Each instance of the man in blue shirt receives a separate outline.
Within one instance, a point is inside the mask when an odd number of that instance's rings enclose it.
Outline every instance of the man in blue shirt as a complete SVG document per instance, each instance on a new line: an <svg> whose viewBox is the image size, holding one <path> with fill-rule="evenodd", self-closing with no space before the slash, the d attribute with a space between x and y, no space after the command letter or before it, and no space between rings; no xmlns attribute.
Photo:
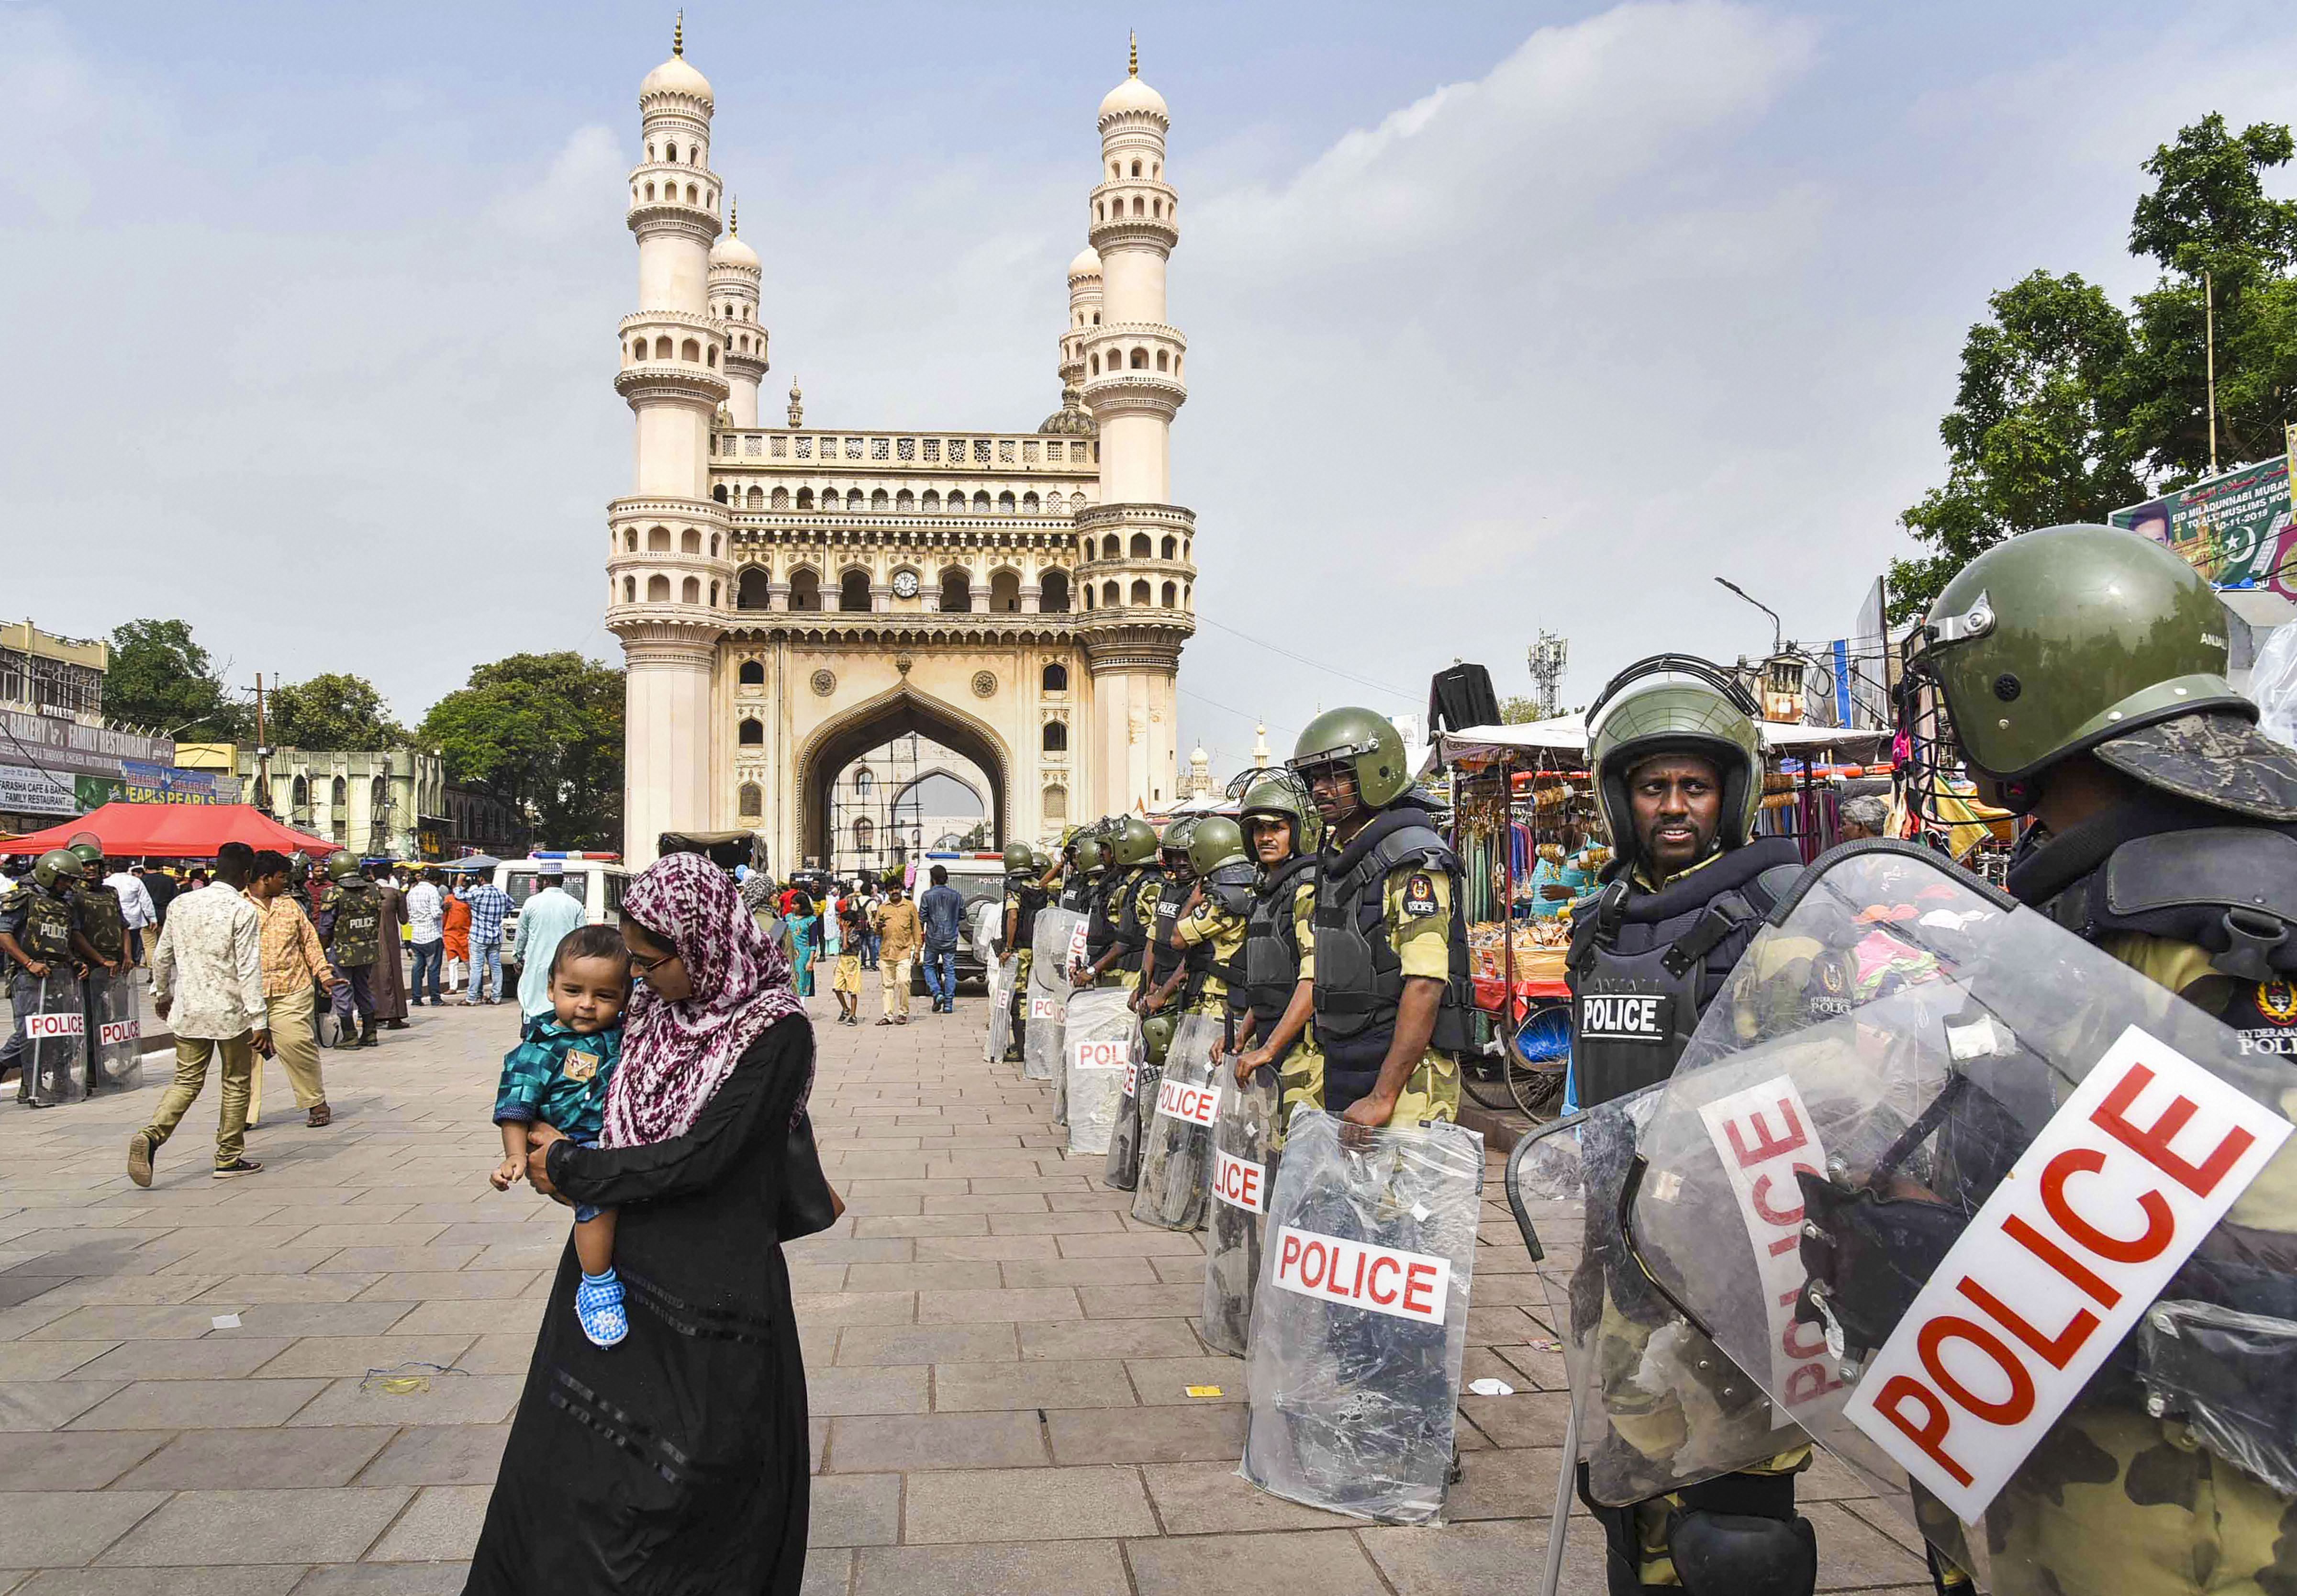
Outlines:
<svg viewBox="0 0 2297 1596"><path fill-rule="evenodd" d="M956 980L956 953L963 932L964 907L962 896L948 884L947 867L936 863L929 870L933 885L918 899L918 909L923 929L925 957L925 980L933 997L935 1013L953 1013Z"/></svg>

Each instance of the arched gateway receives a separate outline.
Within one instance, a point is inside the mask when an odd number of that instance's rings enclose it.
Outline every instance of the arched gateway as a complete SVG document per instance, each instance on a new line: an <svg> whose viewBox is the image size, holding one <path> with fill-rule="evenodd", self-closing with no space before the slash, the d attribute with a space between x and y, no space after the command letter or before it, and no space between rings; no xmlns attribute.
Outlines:
<svg viewBox="0 0 2297 1596"><path fill-rule="evenodd" d="M905 733L918 733L963 755L985 776L992 845L1000 846L1008 836L1008 775L1012 764L1002 740L990 724L910 688L906 679L892 691L852 707L819 727L799 749L794 780L800 797L798 827L803 861L829 865L836 852L829 830L834 811L830 789L858 757Z"/></svg>

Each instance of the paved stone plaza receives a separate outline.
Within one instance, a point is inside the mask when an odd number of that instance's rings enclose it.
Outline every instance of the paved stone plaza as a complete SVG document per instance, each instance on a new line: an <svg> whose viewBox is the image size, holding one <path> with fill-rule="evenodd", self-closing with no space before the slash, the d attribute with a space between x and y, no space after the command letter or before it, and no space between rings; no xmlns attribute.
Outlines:
<svg viewBox="0 0 2297 1596"><path fill-rule="evenodd" d="M525 1188L498 1196L484 1179L500 1154L487 1113L513 1010L424 1009L379 1050L325 1054L334 1125L308 1131L274 1065L249 1151L266 1172L228 1183L210 1180L214 1085L163 1154L149 1192L128 1182L123 1151L168 1073L168 1055L152 1057L141 1091L41 1113L0 1104L0 1594L429 1592L458 1591L568 1220ZM827 1168L851 1206L836 1231L790 1248L809 1372L815 1468L809 1592L863 1596L1183 1592L1270 1578L1324 1595L1523 1593L1541 1567L1564 1400L1533 1276L1493 1173L1474 1278L1468 1376L1497 1375L1518 1394L1464 1401L1464 1472L1443 1528L1376 1527L1275 1501L1234 1477L1243 1427L1242 1366L1198 1343L1199 1240L1133 1224L1093 1160L1066 1160L1044 1090L981 1059L983 1003L967 998L952 1018L920 1014L908 1028L823 1026L814 1111ZM1841 1469L1824 1461L1805 1481L1830 1590L1928 1590L1919 1560ZM1575 1522L1567 1590L1601 1592L1597 1536L1584 1517Z"/></svg>

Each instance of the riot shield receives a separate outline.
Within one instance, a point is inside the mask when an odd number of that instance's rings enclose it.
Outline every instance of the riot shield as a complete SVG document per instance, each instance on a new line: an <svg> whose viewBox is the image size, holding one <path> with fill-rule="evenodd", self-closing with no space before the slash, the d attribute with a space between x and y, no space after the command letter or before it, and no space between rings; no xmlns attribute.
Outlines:
<svg viewBox="0 0 2297 1596"><path fill-rule="evenodd" d="M1272 1065L1262 1067L1244 1087L1236 1084L1232 1062L1216 1062L1222 1089L1214 1130L1214 1171L1206 1223L1208 1234L1201 1334L1207 1345L1237 1357L1247 1354L1254 1296L1259 1272L1272 1162L1268 1139L1279 1105L1278 1074Z"/></svg>
<svg viewBox="0 0 2297 1596"><path fill-rule="evenodd" d="M1209 1016L1191 1012L1178 1018L1154 1098L1141 1097L1137 1106L1147 1117L1141 1137L1140 1169L1132 1217L1142 1222L1178 1231L1194 1230L1203 1224L1210 1183L1213 1131L1223 1089L1223 1071L1217 1060L1222 1023Z"/></svg>
<svg viewBox="0 0 2297 1596"><path fill-rule="evenodd" d="M1072 987L1069 977L1070 949L1084 932L1083 917L1073 911L1051 909L1040 911L1034 923L1025 1028L1024 1073L1026 1079L1059 1081L1063 1071L1062 1028Z"/></svg>
<svg viewBox="0 0 2297 1596"><path fill-rule="evenodd" d="M1829 853L1773 912L1639 1125L1622 1202L1625 1241L1651 1285L1696 1320L1774 1406L1854 1468L1940 1552L1999 1592L2114 1590L2151 1560L2253 1556L2243 1524L2277 1522L2292 1503L2290 1346L2297 1344L2297 1161L2285 1151L2292 1073L2272 1034L2241 1033L1923 850L1875 842ZM2265 983L2260 1004L2297 1008L2285 983Z"/></svg>
<svg viewBox="0 0 2297 1596"><path fill-rule="evenodd" d="M1066 1096L1071 1155L1105 1155L1131 1052L1130 1039L1134 1021L1123 989L1078 991L1069 1000L1064 1025Z"/></svg>
<svg viewBox="0 0 2297 1596"><path fill-rule="evenodd" d="M1481 1135L1449 1123L1344 1133L1337 1117L1305 1107L1295 1110L1269 1205L1262 1276L1256 1284L1247 1366L1251 1415L1240 1474L1266 1491L1303 1504L1384 1522L1424 1523L1439 1518L1451 1468L1483 1172Z"/></svg>
<svg viewBox="0 0 2297 1596"><path fill-rule="evenodd" d="M86 976L88 1023L95 1028L88 1039L90 1060L87 1079L92 1089L129 1089L139 1085L142 1032L138 978L133 974L117 976L98 969Z"/></svg>
<svg viewBox="0 0 2297 1596"><path fill-rule="evenodd" d="M27 1039L21 1057L20 1099L45 1107L81 1100L89 1093L84 992L80 977L61 965L51 967L50 974L29 983L30 1005L19 1015ZM21 984L16 991L22 997L28 989Z"/></svg>
<svg viewBox="0 0 2297 1596"><path fill-rule="evenodd" d="M998 959L991 964L988 987L989 1017L984 1054L986 1063L1002 1060L1010 1045L1012 1033L1012 997L1017 975L1018 955Z"/></svg>
<svg viewBox="0 0 2297 1596"><path fill-rule="evenodd" d="M1129 1191L1136 1189L1140 1161L1142 1122L1137 1097L1147 1058L1146 1041L1137 1019L1129 1037L1128 1058L1123 1079L1118 1103L1114 1114L1104 1174L1105 1182L1112 1189Z"/></svg>

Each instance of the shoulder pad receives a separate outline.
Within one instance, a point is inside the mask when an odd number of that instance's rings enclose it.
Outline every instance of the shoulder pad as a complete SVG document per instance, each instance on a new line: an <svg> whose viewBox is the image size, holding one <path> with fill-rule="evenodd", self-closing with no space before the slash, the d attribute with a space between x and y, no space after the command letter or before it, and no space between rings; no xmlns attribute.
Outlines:
<svg viewBox="0 0 2297 1596"><path fill-rule="evenodd" d="M2258 909L2297 923L2297 838L2274 829L2244 827L2204 828L2154 834L2120 845L2110 857L2105 868L2106 909L2117 916L2194 906Z"/></svg>
<svg viewBox="0 0 2297 1596"><path fill-rule="evenodd" d="M0 895L0 912L19 912L29 902L33 889L29 885L19 885Z"/></svg>
<svg viewBox="0 0 2297 1596"><path fill-rule="evenodd" d="M1765 869L1750 884L1749 896L1758 914L1767 915L1773 908L1789 897L1807 866L1782 864Z"/></svg>

